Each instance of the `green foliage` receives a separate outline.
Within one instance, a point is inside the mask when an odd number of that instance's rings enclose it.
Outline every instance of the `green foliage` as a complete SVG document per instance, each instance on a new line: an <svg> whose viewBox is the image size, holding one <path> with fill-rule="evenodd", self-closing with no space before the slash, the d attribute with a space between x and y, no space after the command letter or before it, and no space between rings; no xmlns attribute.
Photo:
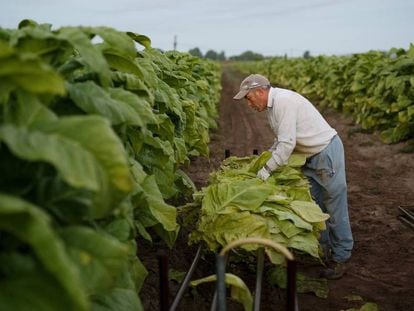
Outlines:
<svg viewBox="0 0 414 311"><path fill-rule="evenodd" d="M124 33L108 27L65 27L55 30L49 25L24 19L17 29L0 29L0 277L0 306L12 310L39 310L143 310L138 293L148 272L137 257L136 236L151 240L150 232L156 232L169 246L173 245L179 230L176 220L176 208L165 201L194 190L192 182L179 167L189 162L189 155L208 155L209 130L215 127L220 86L218 64L194 57L187 53L169 52L163 53L151 48L150 38L133 32ZM137 51L135 43L141 44L145 49Z"/></svg>
<svg viewBox="0 0 414 311"><path fill-rule="evenodd" d="M249 311L252 310L253 304L253 299L252 295L250 291L242 279L235 275L230 273L225 273L225 280L226 286L230 287L231 294L231 298L243 305L245 311ZM205 277L201 279L195 280L190 283L192 287L198 286L201 284L209 282L217 282L217 275L210 275L212 276Z"/></svg>
<svg viewBox="0 0 414 311"><path fill-rule="evenodd" d="M346 309L346 311L378 311L380 310L377 304L370 302L368 302L361 306L362 307L358 309L354 308Z"/></svg>
<svg viewBox="0 0 414 311"><path fill-rule="evenodd" d="M261 168L257 163L264 163L270 156L270 152L264 152L262 155L242 158L230 157L223 162L220 170L212 174L209 186L203 189L196 196L201 208L196 230L191 233L189 242L204 241L211 250L215 250L237 239L251 237L258 237L272 240L282 245L313 256L319 259L319 231L325 228L324 222L329 216L321 211L319 207L311 198L308 182L301 172L299 167L304 163L305 157L300 155L294 155L289 165L279 168L264 182L256 177L257 170ZM266 249L266 253L274 264L284 264L285 260L283 256L270 249ZM242 246L249 251L255 250L258 246Z"/></svg>
<svg viewBox="0 0 414 311"><path fill-rule="evenodd" d="M255 72L266 75L271 82L281 86L293 89L312 99L319 100L321 105L330 106L346 113L352 114L357 123L361 124L364 129L375 129L380 131L381 137L385 143L394 143L414 137L414 45L410 45L409 50L393 49L387 52L372 51L365 53L341 57L335 56L317 56L319 57L289 59L275 58L258 62L240 63L236 64L237 68L247 73Z"/></svg>
<svg viewBox="0 0 414 311"><path fill-rule="evenodd" d="M219 53L213 50L208 50L205 55L204 57L208 59L214 60L223 61L226 59L224 51L222 51Z"/></svg>
<svg viewBox="0 0 414 311"><path fill-rule="evenodd" d="M47 298L49 293L31 292L38 286L44 285L48 288L57 287L52 293L59 294L59 298L66 303L61 306L69 310L87 310L87 294L80 286L80 274L74 262L69 259L65 246L53 228L48 214L39 207L17 197L4 194L0 194L0 228L2 247L1 256L3 260L7 258L16 260L3 262L1 269L2 278L0 282L1 302L2 307L6 309L26 309L22 302L30 303L31 307L38 310L47 309L60 304L54 299L48 303ZM16 239L11 244L7 244L8 234ZM22 287L16 287L24 282L27 276L28 284ZM21 249L24 244L29 250L25 252ZM21 291L24 287L27 291ZM36 297L38 293L41 297ZM32 307L31 303L35 303Z"/></svg>
<svg viewBox="0 0 414 311"><path fill-rule="evenodd" d="M314 278L306 276L301 273L296 273L296 290L300 293L308 293L313 292L317 297L322 298L328 298L328 291L329 293L328 283L327 279L323 278ZM276 286L280 288L286 289L287 285L287 272L285 267L275 266L268 271L267 279L270 284Z"/></svg>
<svg viewBox="0 0 414 311"><path fill-rule="evenodd" d="M198 47L191 49L188 51L190 55L191 54L193 56L201 58L203 57L203 55L201 51Z"/></svg>
<svg viewBox="0 0 414 311"><path fill-rule="evenodd" d="M256 61L263 60L264 58L264 56L258 53L256 53L252 51L246 51L241 54L237 56L233 56L229 58L232 60L241 61Z"/></svg>
<svg viewBox="0 0 414 311"><path fill-rule="evenodd" d="M311 57L310 51L306 50L303 54L303 58L305 58L306 59Z"/></svg>

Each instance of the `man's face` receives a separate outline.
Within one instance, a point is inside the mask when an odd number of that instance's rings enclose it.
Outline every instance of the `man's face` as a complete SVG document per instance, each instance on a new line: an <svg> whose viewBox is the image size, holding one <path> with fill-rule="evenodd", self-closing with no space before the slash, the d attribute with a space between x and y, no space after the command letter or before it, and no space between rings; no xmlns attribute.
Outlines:
<svg viewBox="0 0 414 311"><path fill-rule="evenodd" d="M258 89L253 89L247 93L245 97L247 101L250 108L254 109L259 112L261 112L265 110L267 105L267 93L264 89L260 88L256 88Z"/></svg>

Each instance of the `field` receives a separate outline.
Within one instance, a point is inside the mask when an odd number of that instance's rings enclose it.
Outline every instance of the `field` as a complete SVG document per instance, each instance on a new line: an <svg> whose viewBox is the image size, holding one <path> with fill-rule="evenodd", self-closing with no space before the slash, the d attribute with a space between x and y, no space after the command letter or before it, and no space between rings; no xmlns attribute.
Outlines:
<svg viewBox="0 0 414 311"><path fill-rule="evenodd" d="M271 81L288 86L310 97L321 98L315 103L340 135L345 143L351 221L356 244L347 275L339 281L324 282L329 291L324 300L311 293L299 293L300 310L350 310L371 303L381 310L409 310L414 305L413 230L398 219L400 206L413 207L414 97L414 45L408 51L370 52L343 58L322 56L308 59L268 59L262 62L233 62L231 66L177 51L164 52L151 48L151 40L147 36L106 27L62 27L56 30L49 24L39 24L32 20L22 20L16 29L0 29L0 160L0 310L121 311L160 310L158 256L163 253L169 256L169 284L170 302L192 261L198 245L188 245L188 236L206 242L212 250L242 236L263 236L318 258L317 234L324 217L313 202L297 167L283 167L264 184L254 176L263 164L240 168L247 160L232 162L224 174L215 176L215 181L227 181L195 195L195 202L191 202L192 193L208 185L210 175L219 168L226 155L247 156L267 150L274 139L264 114L258 114L232 99L246 71L268 74ZM187 290L178 310L209 310L214 291L214 282ZM255 277L255 256L241 252L232 256L227 270L241 277L253 292ZM265 280L262 298L262 310L284 309L286 292ZM215 254L204 249L194 279L215 274ZM302 255L298 260L299 271L315 277L322 266ZM241 310L241 305L228 299L228 310ZM274 265L284 261L275 254L269 254ZM342 109L353 116L345 116L328 109ZM273 267L266 261L266 274ZM203 211L197 226L199 207Z"/></svg>
<svg viewBox="0 0 414 311"><path fill-rule="evenodd" d="M368 301L377 304L380 310L411 310L414 304L414 231L400 222L397 218L399 214L398 206L414 206L414 157L412 152L403 152L410 146L406 143L387 145L382 143L376 133L364 131L349 118L326 108L322 113L328 121L338 132L344 142L346 157L349 206L351 222L355 243L353 254L348 272L342 279L328 282L329 290L328 299L319 298L310 293L298 294L299 310L343 310L360 307ZM244 102L237 103L231 99L236 92L243 76L224 67L222 78L222 93L219 110L220 116L218 129L211 134L210 151L210 158L193 158L190 166L187 171L199 189L207 184L209 174L218 168L225 155L225 150L230 150L231 155L244 156L252 154L255 148L260 152L266 150L272 143L273 137L265 115L250 110ZM172 270L184 272L189 268L196 250L196 246L188 247L186 241L186 232L182 231L173 249L168 250L162 242L155 241L152 245L142 241L138 242L138 250L147 254L142 259L149 271L149 275L140 294L145 310L159 310L158 289L158 270L156 254L163 251L169 255L169 265ZM194 290L188 290L178 310L209 310L214 288L207 285ZM262 297L262 310L284 310L285 291L268 285L265 281ZM196 271L195 278L211 274L214 270L214 254L205 253ZM242 264L235 268L253 291L255 272ZM178 281L170 280L170 296L174 295L178 287ZM227 310L242 310L241 305L229 301ZM299 263L299 269L304 268L304 264Z"/></svg>

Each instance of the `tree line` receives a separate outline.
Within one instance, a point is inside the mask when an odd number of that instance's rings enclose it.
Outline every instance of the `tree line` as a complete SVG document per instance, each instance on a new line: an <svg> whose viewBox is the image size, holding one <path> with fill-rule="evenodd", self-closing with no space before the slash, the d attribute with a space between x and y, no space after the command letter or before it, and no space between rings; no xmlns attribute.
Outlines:
<svg viewBox="0 0 414 311"><path fill-rule="evenodd" d="M249 61L264 60L266 57L259 53L254 52L249 50L244 52L239 55L238 55L227 57L226 56L224 51L219 52L219 53L214 50L211 49L207 51L204 55L198 47L193 48L188 51L191 55L201 58L205 58L213 60L222 61L228 60ZM309 51L305 51L303 55L303 58L307 58L311 57L310 53ZM287 58L286 54L284 57Z"/></svg>

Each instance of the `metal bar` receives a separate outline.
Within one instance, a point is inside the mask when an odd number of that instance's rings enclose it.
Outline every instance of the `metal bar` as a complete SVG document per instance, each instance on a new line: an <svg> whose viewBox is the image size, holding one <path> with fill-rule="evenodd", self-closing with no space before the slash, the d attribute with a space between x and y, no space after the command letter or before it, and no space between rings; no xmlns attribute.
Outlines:
<svg viewBox="0 0 414 311"><path fill-rule="evenodd" d="M242 238L234 241L228 244L220 250L220 255L223 256L228 255L227 253L232 249L241 245L246 244L259 244L264 245L270 247L284 255L288 261L288 271L294 268L294 273L288 274L288 285L291 285L289 293L288 298L293 297L292 303L287 302L287 307L289 311L297 311L298 309L296 297L296 264L294 261L294 256L287 248L280 244L270 240L261 238L251 237L249 238ZM216 301L215 296L210 310L215 311L215 305ZM293 296L292 293L292 288L293 290Z"/></svg>
<svg viewBox="0 0 414 311"><path fill-rule="evenodd" d="M264 248L260 247L257 251L257 263L256 282L256 286L254 300L254 311L259 311L260 309L261 296L262 284L263 273L264 263Z"/></svg>
<svg viewBox="0 0 414 311"><path fill-rule="evenodd" d="M215 290L212 302L210 309L210 311L216 311L217 307L217 290ZM225 260L225 266L227 263L228 257L228 253L224 254L221 254L219 255L224 256Z"/></svg>
<svg viewBox="0 0 414 311"><path fill-rule="evenodd" d="M215 290L212 302L210 309L210 311L216 311L217 307L217 290Z"/></svg>
<svg viewBox="0 0 414 311"><path fill-rule="evenodd" d="M216 260L217 288L216 290L217 294L217 311L225 311L226 309L226 291L225 274L225 270L226 260L225 256L219 255L216 256Z"/></svg>
<svg viewBox="0 0 414 311"><path fill-rule="evenodd" d="M213 299L212 302L210 309L210 311L216 311L217 307L217 289L214 293Z"/></svg>
<svg viewBox="0 0 414 311"><path fill-rule="evenodd" d="M169 300L168 285L169 281L168 280L168 256L164 254L162 254L158 256L159 269L160 291L160 310L163 311L167 311L168 309Z"/></svg>
<svg viewBox="0 0 414 311"><path fill-rule="evenodd" d="M294 311L298 310L297 300L296 289L296 261L294 260L287 260L287 299L286 310L289 311Z"/></svg>
<svg viewBox="0 0 414 311"><path fill-rule="evenodd" d="M410 220L405 217L400 215L401 216L396 217L405 224L407 225L412 229L414 229L414 223L410 221Z"/></svg>
<svg viewBox="0 0 414 311"><path fill-rule="evenodd" d="M402 212L413 221L414 221L414 216L413 212L409 211L411 210L406 210L406 209L400 206L398 207L401 212Z"/></svg>
<svg viewBox="0 0 414 311"><path fill-rule="evenodd" d="M178 291L170 308L169 311L175 311L177 308L186 290L194 272L198 262L201 255L202 245L200 244L198 248L195 256L191 265L182 282Z"/></svg>

